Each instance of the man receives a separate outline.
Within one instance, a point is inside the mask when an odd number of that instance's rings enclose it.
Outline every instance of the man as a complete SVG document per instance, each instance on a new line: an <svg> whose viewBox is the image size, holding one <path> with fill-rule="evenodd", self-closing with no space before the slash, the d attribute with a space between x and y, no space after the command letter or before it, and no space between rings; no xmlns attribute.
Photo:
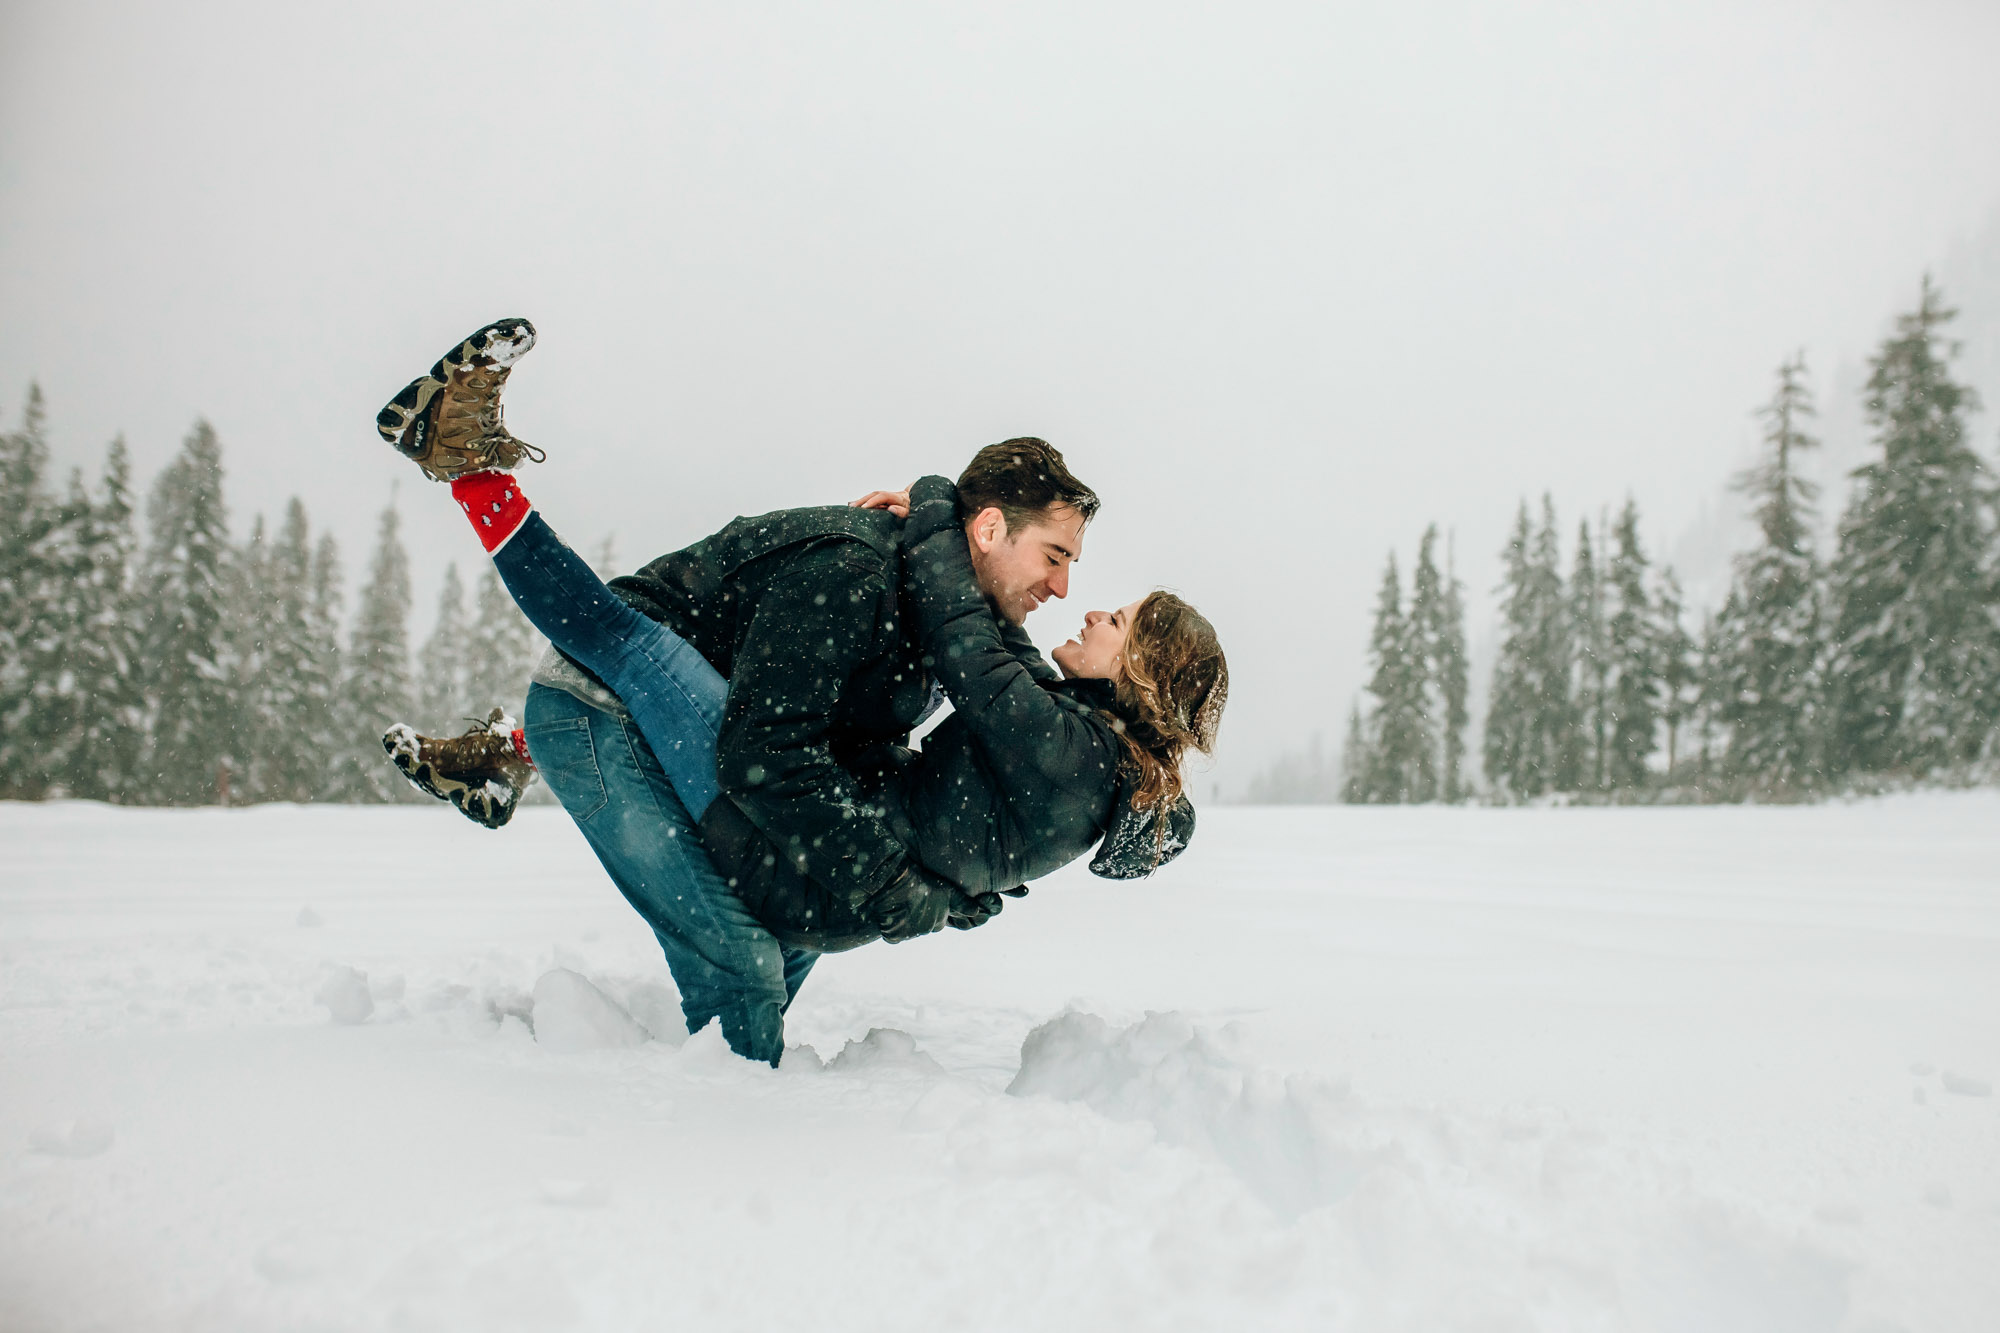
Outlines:
<svg viewBox="0 0 2000 1333"><path fill-rule="evenodd" d="M826 506L746 518L611 585L627 603L683 638L728 682L716 744L720 794L695 823L681 809L615 696L560 654L545 658L529 694L526 737L547 780L620 888L656 931L679 986L690 1031L718 1017L733 1050L774 1064L782 1052L782 1016L818 955L882 937L896 942L943 927L953 888L914 863L885 821L886 812L859 799L853 768L886 744L901 743L939 700L904 611L898 520L880 508ZM979 587L1024 653L1033 651L1019 625L1038 606L1067 594L1069 572L1099 501L1045 441L1024 436L981 449L957 482L967 541Z"/></svg>

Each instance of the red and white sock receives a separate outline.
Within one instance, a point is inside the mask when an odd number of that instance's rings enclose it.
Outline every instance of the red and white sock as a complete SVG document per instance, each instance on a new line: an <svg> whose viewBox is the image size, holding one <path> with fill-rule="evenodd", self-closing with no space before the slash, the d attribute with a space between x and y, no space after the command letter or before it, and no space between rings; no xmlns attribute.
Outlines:
<svg viewBox="0 0 2000 1333"><path fill-rule="evenodd" d="M533 510L514 477L508 473L495 471L480 471L459 476L450 483L452 494L467 514L487 553L493 555L510 540Z"/></svg>

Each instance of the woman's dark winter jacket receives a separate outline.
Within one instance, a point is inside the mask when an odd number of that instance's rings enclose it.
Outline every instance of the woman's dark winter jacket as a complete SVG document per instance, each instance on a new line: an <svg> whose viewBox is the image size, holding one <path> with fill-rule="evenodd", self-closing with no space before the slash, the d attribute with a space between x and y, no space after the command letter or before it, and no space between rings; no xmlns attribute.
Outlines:
<svg viewBox="0 0 2000 1333"><path fill-rule="evenodd" d="M1059 679L1019 630L1003 629L977 586L951 483L932 476L914 485L904 539L908 607L930 670L954 704L955 712L924 740L921 758L904 767L889 792L909 824L914 850L925 865L974 894L1013 887L1049 873L1083 855L1101 840L1111 821L1123 747L1105 711L1112 702L1109 681Z"/></svg>

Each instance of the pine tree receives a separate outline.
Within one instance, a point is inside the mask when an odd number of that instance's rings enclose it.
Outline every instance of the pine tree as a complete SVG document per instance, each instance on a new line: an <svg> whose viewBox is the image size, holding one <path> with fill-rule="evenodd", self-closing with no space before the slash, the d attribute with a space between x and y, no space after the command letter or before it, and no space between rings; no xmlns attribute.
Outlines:
<svg viewBox="0 0 2000 1333"><path fill-rule="evenodd" d="M1526 501L1521 502L1511 537L1502 554L1504 573L1501 588L1502 639L1495 662L1483 740L1484 772L1495 793L1513 799L1528 798L1546 790L1548 775L1543 765L1536 731L1543 687L1539 674L1535 638L1537 627L1537 584L1531 551L1532 533Z"/></svg>
<svg viewBox="0 0 2000 1333"><path fill-rule="evenodd" d="M79 472L72 472L64 500L47 506L16 571L18 634L15 652L18 678L5 719L8 786L30 799L71 794L66 775L87 705L70 665L85 629L83 598L87 585L92 509Z"/></svg>
<svg viewBox="0 0 2000 1333"><path fill-rule="evenodd" d="M282 525L259 562L261 568L263 629L256 671L249 684L243 707L257 739L248 765L254 800L306 802L318 796L326 765L314 725L327 711L329 687L324 683L328 664L318 659L323 648L315 635L309 522L302 502L295 496L289 501Z"/></svg>
<svg viewBox="0 0 2000 1333"><path fill-rule="evenodd" d="M1367 803L1369 770L1368 743L1359 703L1357 699L1351 705L1350 716L1341 755L1341 799L1348 804Z"/></svg>
<svg viewBox="0 0 2000 1333"><path fill-rule="evenodd" d="M294 772L299 783L292 800L337 800L353 798L343 785L351 770L339 761L351 744L342 722L340 686L344 673L339 637L344 611L342 566L335 537L327 532L316 544L311 561L299 684L299 751ZM304 507L297 506L303 543ZM287 532L292 527L288 512Z"/></svg>
<svg viewBox="0 0 2000 1333"><path fill-rule="evenodd" d="M1579 524L1577 549L1570 583L1569 620L1574 662L1572 715L1577 725L1568 732L1561 789L1600 791L1606 787L1609 719L1609 666L1601 572L1587 522Z"/></svg>
<svg viewBox="0 0 2000 1333"><path fill-rule="evenodd" d="M231 690L235 703L230 739L228 804L249 804L270 799L269 746L283 731L282 714L269 695L281 686L273 679L269 659L269 636L276 609L271 578L271 551L262 514L253 520L251 537L233 556L229 581L230 625L228 636Z"/></svg>
<svg viewBox="0 0 2000 1333"><path fill-rule="evenodd" d="M34 668L30 661L37 632L38 601L47 586L37 550L57 507L46 490L45 473L48 460L44 401L38 385L30 385L19 430L0 434L0 797L40 796L41 775L35 748Z"/></svg>
<svg viewBox="0 0 2000 1333"><path fill-rule="evenodd" d="M1531 795L1547 790L1576 790L1578 776L1577 710L1573 690L1575 656L1573 617L1560 572L1558 525L1552 499L1545 494L1542 501L1542 517L1529 560L1531 673L1535 685L1530 738L1530 760L1536 773Z"/></svg>
<svg viewBox="0 0 2000 1333"><path fill-rule="evenodd" d="M497 705L518 718L522 710L529 678L545 644L515 603L489 562L480 577L474 618L468 634L467 697L471 713L481 716Z"/></svg>
<svg viewBox="0 0 2000 1333"><path fill-rule="evenodd" d="M407 555L399 537L399 517L392 504L382 514L368 583L362 589L344 667L338 714L342 733L336 786L346 800L381 801L408 799L409 787L389 765L381 749L380 736L393 723L406 720L412 704L408 626L411 597Z"/></svg>
<svg viewBox="0 0 2000 1333"><path fill-rule="evenodd" d="M1402 612L1400 582L1394 555L1390 553L1380 591L1369 655L1375 666L1367 690L1374 697L1369 734L1365 786L1366 800L1377 803L1400 803L1419 799L1426 788L1435 791L1434 745L1423 713L1423 663L1409 618Z"/></svg>
<svg viewBox="0 0 2000 1333"><path fill-rule="evenodd" d="M1410 610L1404 627L1407 683L1411 695L1410 706L1420 726L1423 744L1410 775L1409 800L1420 803L1436 801L1440 796L1444 740L1442 724L1445 710L1441 686L1441 646L1445 635L1446 591L1435 557L1437 527L1432 523L1421 537L1413 577Z"/></svg>
<svg viewBox="0 0 2000 1333"><path fill-rule="evenodd" d="M213 429L206 420L196 422L178 455L157 480L147 506L151 539L147 561L144 655L149 671L152 734L146 766L152 800L170 804L199 804L214 801L229 748L231 702L227 642L227 568L230 552L222 490L221 448Z"/></svg>
<svg viewBox="0 0 2000 1333"><path fill-rule="evenodd" d="M1705 613L1696 650L1694 704L1689 717L1697 753L1695 786L1705 799L1714 798L1722 789L1715 751L1726 684L1719 668L1722 652L1719 617Z"/></svg>
<svg viewBox="0 0 2000 1333"><path fill-rule="evenodd" d="M1467 728L1469 724L1469 668L1466 642L1463 585L1455 573L1455 562L1448 554L1439 613L1433 628L1433 678L1442 710L1441 795L1446 802L1462 801L1470 789L1464 769Z"/></svg>
<svg viewBox="0 0 2000 1333"><path fill-rule="evenodd" d="M1726 730L1728 769L1734 783L1767 792L1798 793L1817 785L1821 763L1823 672L1821 576L1810 542L1817 488L1797 471L1797 454L1818 444L1803 428L1814 413L1802 354L1781 366L1772 400L1759 412L1766 425L1767 459L1737 477L1734 488L1751 498L1762 541L1755 548L1737 557L1731 591L1720 615L1720 640L1715 668L1720 725Z"/></svg>
<svg viewBox="0 0 2000 1333"><path fill-rule="evenodd" d="M417 714L420 726L436 731L455 730L452 723L471 714L466 688L466 658L469 636L462 585L455 562L446 566L434 627L419 654Z"/></svg>
<svg viewBox="0 0 2000 1333"><path fill-rule="evenodd" d="M1700 701L1700 677L1697 642L1685 627L1684 596L1678 579L1670 567L1663 570L1653 604L1652 634L1657 658L1660 687L1659 715L1666 732L1667 783L1674 786L1681 781L1679 741L1682 727L1694 716Z"/></svg>
<svg viewBox="0 0 2000 1333"><path fill-rule="evenodd" d="M1833 583L1838 604L1830 675L1834 705L1832 760L1843 771L1928 773L1967 764L1985 748L2000 701L2000 652L1991 607L1995 501L1991 473L1965 440L1964 417L1978 405L1972 392L1951 379L1949 361L1958 349L1940 331L1955 315L1926 276L1918 310L1899 319L1897 332L1873 359L1865 406L1883 456L1855 471L1855 491L1841 525Z"/></svg>
<svg viewBox="0 0 2000 1333"><path fill-rule="evenodd" d="M1645 574L1648 563L1640 543L1636 503L1628 499L1613 531L1614 545L1605 586L1606 616L1606 660L1610 671L1606 699L1610 723L1606 767L1608 785L1613 789L1639 790L1650 784L1649 761L1657 745L1657 706L1662 692L1659 645L1653 626L1653 602L1646 589Z"/></svg>
<svg viewBox="0 0 2000 1333"><path fill-rule="evenodd" d="M122 436L108 446L98 498L90 505L83 559L75 574L75 633L65 662L81 705L74 724L73 742L65 747L61 772L62 783L76 797L114 801L130 800L138 788L146 722L145 699L140 678L141 631L134 613L131 567L136 547L129 458Z"/></svg>

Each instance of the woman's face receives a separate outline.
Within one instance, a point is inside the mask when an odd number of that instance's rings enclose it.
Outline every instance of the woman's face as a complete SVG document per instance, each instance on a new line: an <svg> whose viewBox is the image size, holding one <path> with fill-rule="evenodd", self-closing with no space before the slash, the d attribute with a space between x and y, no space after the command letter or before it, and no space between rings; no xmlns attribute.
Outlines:
<svg viewBox="0 0 2000 1333"><path fill-rule="evenodd" d="M1078 635L1056 648L1051 655L1066 677L1117 680L1123 675L1123 651L1133 621L1144 598L1113 612L1093 611L1086 613L1084 625Z"/></svg>

